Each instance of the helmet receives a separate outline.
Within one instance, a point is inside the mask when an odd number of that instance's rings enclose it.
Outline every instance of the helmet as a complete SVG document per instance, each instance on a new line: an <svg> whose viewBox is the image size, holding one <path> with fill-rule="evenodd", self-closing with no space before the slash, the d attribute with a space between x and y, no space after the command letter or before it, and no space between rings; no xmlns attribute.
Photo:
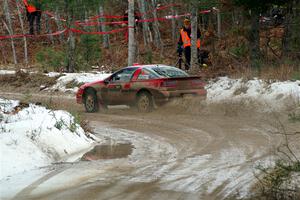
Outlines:
<svg viewBox="0 0 300 200"><path fill-rule="evenodd" d="M189 18L185 18L184 21L184 25L190 25L190 23L191 23Z"/></svg>

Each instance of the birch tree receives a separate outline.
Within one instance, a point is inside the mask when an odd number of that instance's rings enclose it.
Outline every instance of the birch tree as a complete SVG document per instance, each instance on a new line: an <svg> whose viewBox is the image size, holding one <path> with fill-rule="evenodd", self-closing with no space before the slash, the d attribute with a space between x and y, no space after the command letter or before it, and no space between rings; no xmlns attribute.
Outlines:
<svg viewBox="0 0 300 200"><path fill-rule="evenodd" d="M106 34L104 35L103 36L103 47L107 49L109 48L109 36L110 35ZM100 0L99 11L100 16L103 16L104 14L104 3L105 2L101 1ZM101 31L106 32L107 30L106 25L103 24L104 21L105 23L105 19L101 17L100 20L101 24L102 23L100 27L101 27Z"/></svg>
<svg viewBox="0 0 300 200"><path fill-rule="evenodd" d="M63 26L60 19L59 9L57 5L56 4L55 15L55 20L58 30L61 30L59 31L63 30ZM64 41L64 37L62 33L61 35L60 33L59 38L60 43L63 43Z"/></svg>
<svg viewBox="0 0 300 200"><path fill-rule="evenodd" d="M177 31L177 26L176 19L174 18L171 19L172 29L172 38L173 42L175 42L178 36L177 33L178 29ZM171 8L171 12L172 16L176 16L177 15L177 11L175 9L173 5ZM167 1L169 0L164 0L164 2L166 5L171 2ZM172 5L173 4L175 4L175 0L171 0Z"/></svg>
<svg viewBox="0 0 300 200"><path fill-rule="evenodd" d="M291 1L293 2L289 2L286 9L286 13L284 25L284 35L282 43L283 49L282 48L283 54L283 55L288 56L291 50L291 43L290 45L292 32L291 27L293 26L291 26L293 11L293 3L295 2Z"/></svg>
<svg viewBox="0 0 300 200"><path fill-rule="evenodd" d="M128 0L128 26L129 30L128 53L128 66L132 66L134 62L135 53L135 49L134 44L135 46L134 28L135 24L134 11L134 0Z"/></svg>
<svg viewBox="0 0 300 200"><path fill-rule="evenodd" d="M3 22L10 36L11 36L15 33L13 33L12 24L10 13L8 2L7 0L4 0L4 10L7 23ZM13 55L14 64L17 64L17 57L15 47L14 40L15 39L11 38L11 44Z"/></svg>
<svg viewBox="0 0 300 200"><path fill-rule="evenodd" d="M148 22L144 22L142 23L143 29L143 33L144 45L146 46L151 42L150 35L150 31L149 24ZM142 21L143 20L147 19L146 8L146 3L148 3L144 0L138 0L138 3L140 11L142 14L141 19L142 17Z"/></svg>
<svg viewBox="0 0 300 200"><path fill-rule="evenodd" d="M45 20L46 32L47 34L51 34L52 32L52 30L50 24L49 16L47 15L45 15ZM52 44L54 44L54 39L52 35L50 35L48 36Z"/></svg>
<svg viewBox="0 0 300 200"><path fill-rule="evenodd" d="M159 23L156 19L153 23L153 28L155 36L154 37L155 45L156 47L161 49L161 52L163 52L163 41L162 41L160 32L159 27ZM157 9L157 4L155 0L151 0L152 4L153 11L152 13L154 18L157 19L158 17L156 7Z"/></svg>
<svg viewBox="0 0 300 200"><path fill-rule="evenodd" d="M75 68L75 53L76 43L74 34L72 31L68 31L68 35L67 50L67 64L66 68L68 72L74 72ZM73 6L70 1L71 0L65 0L65 9L67 13L67 27L69 30L74 22L74 13Z"/></svg>
<svg viewBox="0 0 300 200"><path fill-rule="evenodd" d="M198 63L198 57L197 40L197 36L198 24L197 15L198 11L197 2L198 1L194 0L191 5L191 11L192 15L191 20L191 67L191 71L195 71L197 69Z"/></svg>
<svg viewBox="0 0 300 200"><path fill-rule="evenodd" d="M174 17L172 20L172 37L173 41L176 41L177 37L177 27L176 20ZM174 8L175 7L171 7L172 15L175 16L177 15L177 13ZM176 1L172 0L172 3L176 3L174 2Z"/></svg>
<svg viewBox="0 0 300 200"><path fill-rule="evenodd" d="M21 14L19 2L20 1L16 0L16 3L18 15L22 31L23 35L27 34L26 33L25 28L24 30L24 25L22 13ZM27 66L28 64L28 55L27 40L25 36L23 37L24 45L24 61Z"/></svg>
<svg viewBox="0 0 300 200"><path fill-rule="evenodd" d="M221 39L222 35L221 29L222 31L221 26L221 16L220 9L214 7L214 9L217 15L217 28L218 38Z"/></svg>

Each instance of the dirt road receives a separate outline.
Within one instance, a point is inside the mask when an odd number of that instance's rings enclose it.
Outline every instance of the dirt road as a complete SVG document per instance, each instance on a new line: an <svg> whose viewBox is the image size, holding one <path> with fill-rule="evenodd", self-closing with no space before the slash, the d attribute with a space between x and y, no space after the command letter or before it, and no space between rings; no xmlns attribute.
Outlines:
<svg viewBox="0 0 300 200"><path fill-rule="evenodd" d="M108 199L200 199L222 199L233 196L244 197L252 193L252 185L257 181L254 177L255 167L259 164L270 164L275 149L282 141L282 136L270 133L275 130L279 120L286 126L287 130L300 130L299 124L289 123L285 114L280 114L277 120L274 114L263 114L241 105L207 105L191 100L179 101L148 114L142 114L124 107L114 107L104 113L88 114L84 112L82 107L71 107L86 117L94 128L96 135L102 139L102 143L108 144L115 148L116 144L131 144L134 148L129 156L117 159L104 159L90 162L84 161L56 165L49 168L47 173L16 194L13 199L97 199L103 200ZM300 138L293 138L291 143L295 150L299 150ZM72 101L65 100L66 104L72 105Z"/></svg>

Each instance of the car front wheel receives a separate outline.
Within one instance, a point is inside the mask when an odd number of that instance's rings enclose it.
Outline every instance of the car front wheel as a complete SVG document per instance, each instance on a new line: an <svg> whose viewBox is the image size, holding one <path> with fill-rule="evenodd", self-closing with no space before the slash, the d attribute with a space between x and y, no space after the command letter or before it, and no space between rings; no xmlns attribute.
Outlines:
<svg viewBox="0 0 300 200"><path fill-rule="evenodd" d="M141 92L143 93L139 93L137 97L137 101L136 103L137 109L141 112L151 112L153 109L153 100L151 95L147 92Z"/></svg>
<svg viewBox="0 0 300 200"><path fill-rule="evenodd" d="M97 112L99 110L99 106L97 96L95 91L90 90L89 89L86 93L84 102L85 108L87 112L92 113Z"/></svg>

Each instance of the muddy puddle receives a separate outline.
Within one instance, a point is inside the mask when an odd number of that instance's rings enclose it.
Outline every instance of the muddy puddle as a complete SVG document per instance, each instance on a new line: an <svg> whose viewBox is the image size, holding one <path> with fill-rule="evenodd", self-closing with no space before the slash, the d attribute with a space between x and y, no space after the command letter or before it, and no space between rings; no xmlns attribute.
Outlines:
<svg viewBox="0 0 300 200"><path fill-rule="evenodd" d="M131 155L132 152L134 147L132 144L118 144L114 145L99 145L95 146L92 150L84 154L81 159L83 161L88 161L106 159L111 159L124 158L130 155Z"/></svg>

